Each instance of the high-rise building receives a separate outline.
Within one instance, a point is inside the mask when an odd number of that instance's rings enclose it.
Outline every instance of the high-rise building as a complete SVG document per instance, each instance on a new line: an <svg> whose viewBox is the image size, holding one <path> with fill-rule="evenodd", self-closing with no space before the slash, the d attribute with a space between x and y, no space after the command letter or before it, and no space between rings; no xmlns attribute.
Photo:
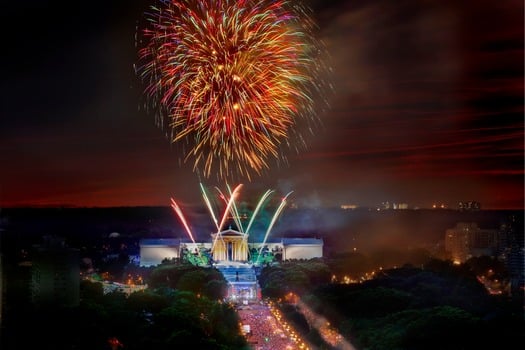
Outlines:
<svg viewBox="0 0 525 350"><path fill-rule="evenodd" d="M452 259L455 263L462 263L472 257L485 255L490 256L495 256L498 244L498 230L492 229L480 229L477 224L473 222L460 222L453 228L447 229L445 235L445 250L451 255Z"/></svg>
<svg viewBox="0 0 525 350"><path fill-rule="evenodd" d="M498 250L497 248L498 259L504 263L509 273L510 279L511 294L515 296L525 297L523 294L525 289L525 266L524 261L525 251L524 244L523 223L519 221L517 217L513 215L500 225L499 233Z"/></svg>
<svg viewBox="0 0 525 350"><path fill-rule="evenodd" d="M80 287L80 262L78 250L67 247L62 239L51 237L46 237L44 245L37 247L34 258L32 262L31 279L31 294L33 303L39 306L53 305L62 306L73 306L78 305L79 301Z"/></svg>

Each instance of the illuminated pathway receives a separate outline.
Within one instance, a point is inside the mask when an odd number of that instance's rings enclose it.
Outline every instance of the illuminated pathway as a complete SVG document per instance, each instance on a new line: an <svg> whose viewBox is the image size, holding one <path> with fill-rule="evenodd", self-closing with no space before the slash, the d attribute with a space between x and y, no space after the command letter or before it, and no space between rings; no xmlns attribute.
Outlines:
<svg viewBox="0 0 525 350"><path fill-rule="evenodd" d="M356 350L356 348L345 339L342 335L337 332L324 317L316 313L301 300L298 297L297 304L298 309L304 316L311 327L317 329L324 341L332 346L336 349L345 350Z"/></svg>
<svg viewBox="0 0 525 350"><path fill-rule="evenodd" d="M297 350L308 349L308 347L290 327L282 320L278 311L268 304L262 302L239 306L237 311L244 326L249 325L250 331L246 337L253 350Z"/></svg>

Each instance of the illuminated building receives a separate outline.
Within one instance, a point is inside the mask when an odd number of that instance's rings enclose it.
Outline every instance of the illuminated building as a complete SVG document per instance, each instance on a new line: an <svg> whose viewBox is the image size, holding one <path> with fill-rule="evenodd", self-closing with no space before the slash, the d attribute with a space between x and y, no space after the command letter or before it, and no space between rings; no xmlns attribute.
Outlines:
<svg viewBox="0 0 525 350"><path fill-rule="evenodd" d="M233 300L246 302L260 298L260 288L257 281L255 267L268 261L266 257L268 253L274 260L309 259L323 257L323 240L312 238L284 238L268 242L248 243L248 235L231 228L211 235L211 242L190 242L179 239L140 239L140 266L155 266L161 264L164 259L182 258L183 250L196 254L203 249L210 251L213 259L213 266L221 272L228 283L228 298ZM256 258L249 255L253 254Z"/></svg>
<svg viewBox="0 0 525 350"><path fill-rule="evenodd" d="M282 241L283 260L302 259L306 259L319 258L323 256L323 240L314 238L283 238Z"/></svg>
<svg viewBox="0 0 525 350"><path fill-rule="evenodd" d="M459 202L458 205L458 209L461 211L478 211L481 209L481 205L479 202L473 201L468 201L464 202Z"/></svg>
<svg viewBox="0 0 525 350"><path fill-rule="evenodd" d="M445 249L451 256L452 260L456 263L462 263L472 257L485 255L488 256L494 256L498 243L498 231L493 229L480 229L476 223L472 223L459 222L454 228L446 229L445 240Z"/></svg>
<svg viewBox="0 0 525 350"><path fill-rule="evenodd" d="M187 240L163 238L141 239L139 244L140 248L140 266L156 266L166 259L181 258L183 249L196 254L199 249L207 249L211 251L214 262L249 262L250 258L249 251L270 251L275 255L279 253L283 257L278 260L305 259L309 259L323 257L323 240L314 238L285 238L264 242L248 243L246 234L230 229L211 235L212 239L208 242L192 242Z"/></svg>
<svg viewBox="0 0 525 350"><path fill-rule="evenodd" d="M212 234L212 239L213 243L212 248L212 252L213 260L218 261L248 261L248 241L247 243L248 234L239 232L235 230L229 229L224 231Z"/></svg>
<svg viewBox="0 0 525 350"><path fill-rule="evenodd" d="M510 279L511 294L514 296L518 296L522 297L525 289L525 269L524 258L525 254L523 228L523 222L519 220L516 216L512 215L505 222L500 225L499 232L498 257L505 265L509 273Z"/></svg>
<svg viewBox="0 0 525 350"><path fill-rule="evenodd" d="M159 238L157 239L141 239L139 243L140 249L140 266L144 266L146 267L159 265L164 259L171 259L180 257L180 246L181 244L180 239L165 239Z"/></svg>

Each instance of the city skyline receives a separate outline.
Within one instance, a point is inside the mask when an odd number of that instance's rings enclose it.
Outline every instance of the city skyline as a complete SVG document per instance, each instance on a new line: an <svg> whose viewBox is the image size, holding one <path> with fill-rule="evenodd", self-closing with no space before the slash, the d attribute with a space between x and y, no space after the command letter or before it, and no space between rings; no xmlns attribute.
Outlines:
<svg viewBox="0 0 525 350"><path fill-rule="evenodd" d="M322 117L323 125L307 139L308 148L296 154L289 153L288 164L273 164L267 173L230 184L244 183L243 196L251 200L270 188L282 195L294 190L290 200L301 206L339 206L345 204L374 207L383 202L405 203L412 207L430 208L435 204L455 208L459 202L478 201L483 209L524 209L523 32L523 3L516 1L406 1L396 4L386 1L334 1L328 2L310 0L319 28L319 35L328 48L334 75L334 93L329 111ZM134 40L137 21L152 2L98 1L86 3L81 11L63 15L61 2L28 1L3 5L2 28L6 36L2 60L6 71L0 84L2 102L0 124L0 207L25 206L71 206L84 207L137 206L169 206L171 197L183 205L202 204L200 186L225 188L224 182L200 177L193 171L191 163L180 163L178 146L170 143L164 131L156 126L152 115L140 108L143 88L133 70L138 58Z"/></svg>

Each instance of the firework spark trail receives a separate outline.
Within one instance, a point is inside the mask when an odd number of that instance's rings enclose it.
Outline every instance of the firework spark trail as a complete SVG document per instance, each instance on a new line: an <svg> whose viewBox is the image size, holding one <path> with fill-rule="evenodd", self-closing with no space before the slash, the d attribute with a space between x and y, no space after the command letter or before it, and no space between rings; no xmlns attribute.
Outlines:
<svg viewBox="0 0 525 350"><path fill-rule="evenodd" d="M183 214L182 211L179 206L172 197L171 200L171 206L178 216L185 229L194 244L196 244L195 240L191 231ZM198 253L200 257L200 250L198 250Z"/></svg>
<svg viewBox="0 0 525 350"><path fill-rule="evenodd" d="M163 0L146 14L144 28L140 28L137 73L145 84L144 92L148 100L148 105L156 112L158 125L171 129L171 142L184 141L183 161L193 160L193 171L201 171L207 178L212 174L225 179L235 174L249 177L269 169L270 158L286 161L285 148L297 150L306 146L304 131L312 134L320 123L319 112L326 103L324 96L328 68L324 62L325 48L315 37L315 25L306 7L293 0Z"/></svg>
<svg viewBox="0 0 525 350"><path fill-rule="evenodd" d="M231 193L229 198L227 202L227 205L225 209L219 226L219 230L222 230L223 227L227 217L228 213L230 213L231 207L233 204L240 190L243 185L239 183Z"/></svg>
<svg viewBox="0 0 525 350"><path fill-rule="evenodd" d="M265 201L270 195L270 194L274 192L273 190L267 190L263 195L259 201L251 217L248 225L246 231L247 234L249 234L250 230L255 218L262 207L262 206Z"/></svg>
<svg viewBox="0 0 525 350"><path fill-rule="evenodd" d="M201 192L203 197L203 199L209 211L213 221L216 227L217 231L218 233L219 231L219 225L218 221L216 217L210 201L208 196L202 183L200 183Z"/></svg>
<svg viewBox="0 0 525 350"><path fill-rule="evenodd" d="M223 213L223 218L225 218L225 215L230 214L236 223L238 222L235 218L235 214L233 209L235 205L235 201L234 200L231 204L229 203L232 197L232 192L228 185L229 194L229 198L222 192L220 188L216 187L215 188L216 190L219 194L219 198L222 199L227 208ZM238 228L239 231L242 228Z"/></svg>
<svg viewBox="0 0 525 350"><path fill-rule="evenodd" d="M213 242L212 247L212 252L214 248L219 234L218 234L222 229L226 220L227 216L230 211L232 204L235 200L242 186L242 184L238 184L235 188L231 193L231 195L227 203L227 205L224 211L221 221L219 225L217 234Z"/></svg>
<svg viewBox="0 0 525 350"><path fill-rule="evenodd" d="M228 214L232 215L240 221L236 205L236 201L243 185L239 183L232 191L229 185L227 185L229 196L225 196L221 190L217 187L215 187L219 194L220 199L226 204L220 223L217 223L217 219L206 191L202 183L201 182L200 186L203 197L206 204L217 229L217 233L213 241L211 250L213 251L220 235L218 234L223 228L227 218ZM258 264L260 259L262 250L273 227L287 203L287 199L293 192L293 190L284 196L274 214L267 229L255 264ZM243 231L240 222L236 221L237 224L240 228L240 232L247 237L255 218L262 209L264 204L274 191L275 190L267 190L260 198L249 221L246 231ZM179 205L178 205L172 197L171 202L171 206L176 213L191 239L194 244L196 243L192 233ZM201 254L199 250L199 257Z"/></svg>
<svg viewBox="0 0 525 350"><path fill-rule="evenodd" d="M236 203L235 199L229 206L229 213L237 226L237 230L242 233L244 233L244 230L241 222L239 213L237 209ZM223 193L220 188L216 187L215 188L219 194L219 198L221 198L227 206L229 201L225 195ZM227 187L230 198L233 196L232 191L229 185L227 183Z"/></svg>
<svg viewBox="0 0 525 350"><path fill-rule="evenodd" d="M231 210L230 211L231 215L237 226L238 231L242 233L244 233L244 228L243 228L239 213L237 208L236 201L234 200L231 206ZM230 196L232 196L233 195L231 189L229 185L227 185L227 188L229 192Z"/></svg>
<svg viewBox="0 0 525 350"><path fill-rule="evenodd" d="M268 236L275 223L277 218L284 208L286 204L286 201L288 197L294 191L290 192L284 196L279 206L274 214L265 234L263 241L258 253L256 264L259 262L261 255L262 250L266 242Z"/></svg>

